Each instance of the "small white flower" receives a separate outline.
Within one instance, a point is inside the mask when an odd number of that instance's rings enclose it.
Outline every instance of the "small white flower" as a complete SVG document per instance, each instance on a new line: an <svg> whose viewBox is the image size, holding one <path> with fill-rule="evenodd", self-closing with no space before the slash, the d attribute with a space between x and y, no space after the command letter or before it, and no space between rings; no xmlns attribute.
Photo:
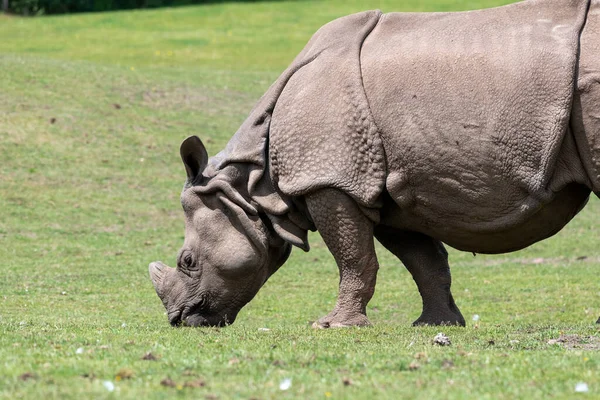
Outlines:
<svg viewBox="0 0 600 400"><path fill-rule="evenodd" d="M115 388L114 384L110 381L103 381L103 385L109 392L113 392Z"/></svg>
<svg viewBox="0 0 600 400"><path fill-rule="evenodd" d="M292 381L292 379L290 378L284 378L286 379L282 380L279 386L280 390L284 390L283 391L287 390L291 387Z"/></svg>
<svg viewBox="0 0 600 400"><path fill-rule="evenodd" d="M126 323L122 323L121 327L124 328L128 325Z"/></svg>
<svg viewBox="0 0 600 400"><path fill-rule="evenodd" d="M472 318L473 321L478 321L480 318L481 317L477 314L474 314Z"/></svg>
<svg viewBox="0 0 600 400"><path fill-rule="evenodd" d="M575 392L582 393L587 393L589 390L587 383L583 382L580 382L576 384L575 388Z"/></svg>
<svg viewBox="0 0 600 400"><path fill-rule="evenodd" d="M84 348L82 347L78 348L77 347L76 354L83 354L84 350Z"/></svg>
<svg viewBox="0 0 600 400"><path fill-rule="evenodd" d="M271 330L268 328L259 328L258 331L264 332L269 331Z"/></svg>

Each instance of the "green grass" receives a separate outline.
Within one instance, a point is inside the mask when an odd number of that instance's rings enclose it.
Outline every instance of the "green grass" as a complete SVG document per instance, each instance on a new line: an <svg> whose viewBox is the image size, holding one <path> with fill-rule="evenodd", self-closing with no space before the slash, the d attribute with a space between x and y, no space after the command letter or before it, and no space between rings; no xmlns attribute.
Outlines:
<svg viewBox="0 0 600 400"><path fill-rule="evenodd" d="M172 264L183 239L183 217L178 200L185 173L178 156L179 142L191 133L201 135L212 155L222 148L257 100L320 25L336 17L363 9L402 10L443 10L476 8L497 5L503 1L420 1L335 1L319 2L227 3L185 8L25 19L0 16L0 317L0 398L307 398L574 398L577 381L589 384L588 398L600 396L598 329L594 323L600 314L598 232L600 202L596 199L557 236L520 252L493 257L451 251L455 297L469 323L467 328L412 328L408 326L420 313L420 299L412 279L393 257L378 247L381 266L376 293L368 308L373 328L324 331L311 330L309 323L328 312L336 300L337 268L318 235L311 235L311 253L296 252L241 313L233 326L222 329L173 329L168 325L163 308L147 276L147 263L158 259ZM579 335L578 349L547 343L563 334ZM453 339L450 347L433 346L430 341L440 329ZM286 392L278 387L285 378L293 379ZM115 385L113 393L104 388L106 380ZM174 381L174 388L161 383L166 377ZM158 359L141 359L149 351Z"/></svg>

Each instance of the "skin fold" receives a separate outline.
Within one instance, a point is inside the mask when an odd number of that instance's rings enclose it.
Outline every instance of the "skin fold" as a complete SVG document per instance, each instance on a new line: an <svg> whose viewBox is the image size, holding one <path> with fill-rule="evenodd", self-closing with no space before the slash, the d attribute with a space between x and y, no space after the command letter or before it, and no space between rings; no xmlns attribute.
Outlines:
<svg viewBox="0 0 600 400"><path fill-rule="evenodd" d="M600 0L531 0L498 8L456 13L382 13L371 11L344 17L322 27L261 99L221 153L209 158L201 139L193 136L182 142L180 154L188 176L181 197L186 226L184 243L177 260L177 269L156 261L148 266L151 279L173 325L220 326L233 323L239 311L287 259L293 246L309 251L307 231L317 229L337 262L340 278L338 302L330 313L313 324L319 328L369 325L366 309L375 289L378 266L374 238L397 257L412 275L423 300L423 310L415 325L466 325L451 293L451 276L444 244L475 253L502 253L518 250L555 234L584 207L591 193L600 194Z"/></svg>

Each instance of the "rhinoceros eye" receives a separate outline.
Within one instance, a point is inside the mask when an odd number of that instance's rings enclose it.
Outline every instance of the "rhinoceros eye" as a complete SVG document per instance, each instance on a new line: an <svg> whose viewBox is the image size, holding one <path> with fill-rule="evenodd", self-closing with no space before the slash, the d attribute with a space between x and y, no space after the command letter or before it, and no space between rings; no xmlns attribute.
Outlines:
<svg viewBox="0 0 600 400"><path fill-rule="evenodd" d="M194 258L192 253L188 251L185 251L180 254L178 262L178 266L183 269L186 270L193 268L194 264Z"/></svg>

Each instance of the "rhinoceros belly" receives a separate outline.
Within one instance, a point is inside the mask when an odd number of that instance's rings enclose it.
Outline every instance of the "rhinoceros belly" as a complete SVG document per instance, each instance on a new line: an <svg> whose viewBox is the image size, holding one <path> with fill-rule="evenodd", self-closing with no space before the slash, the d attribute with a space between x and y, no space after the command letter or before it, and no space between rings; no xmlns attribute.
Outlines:
<svg viewBox="0 0 600 400"><path fill-rule="evenodd" d="M414 193L411 189L400 190L387 199L381 213L381 223L401 229L422 232L460 250L481 253L503 253L521 249L555 234L583 208L589 197L590 189L583 185L572 182L545 202L539 202L528 197L511 206L507 204L495 210L488 204L474 204L466 197L428 198L423 194ZM414 204L402 204L408 196L414 198ZM454 207L461 208L462 212L448 212Z"/></svg>

